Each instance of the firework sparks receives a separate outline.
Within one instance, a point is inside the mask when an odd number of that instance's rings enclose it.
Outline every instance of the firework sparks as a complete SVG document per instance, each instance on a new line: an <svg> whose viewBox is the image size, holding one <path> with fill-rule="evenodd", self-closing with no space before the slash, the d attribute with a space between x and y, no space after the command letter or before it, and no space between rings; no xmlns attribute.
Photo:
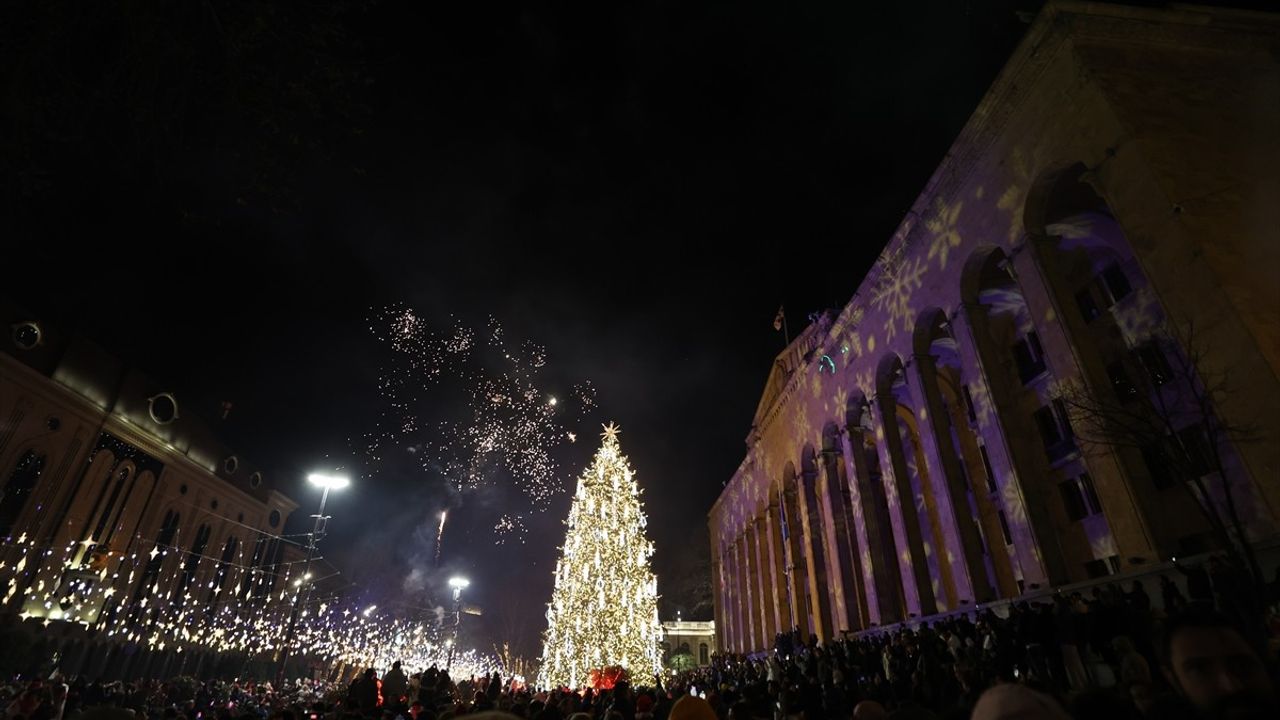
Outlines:
<svg viewBox="0 0 1280 720"><path fill-rule="evenodd" d="M547 365L546 349L529 341L509 345L502 325L492 318L480 332L457 321L445 331L434 330L418 313L400 304L373 313L369 330L392 352L380 375L379 391L387 406L376 429L364 438L372 472L395 451L401 450L426 473L444 477L460 495L485 486L506 485L523 497L533 511L545 510L552 498L565 490L554 455L556 447L577 439L571 428L582 422L595 407L595 390L588 381L573 386L568 393L544 391L541 372ZM504 515L495 528L498 543L510 535L524 533L524 526L517 515ZM437 565L446 517L442 514L436 542ZM440 413L457 406L463 410L442 418Z"/></svg>

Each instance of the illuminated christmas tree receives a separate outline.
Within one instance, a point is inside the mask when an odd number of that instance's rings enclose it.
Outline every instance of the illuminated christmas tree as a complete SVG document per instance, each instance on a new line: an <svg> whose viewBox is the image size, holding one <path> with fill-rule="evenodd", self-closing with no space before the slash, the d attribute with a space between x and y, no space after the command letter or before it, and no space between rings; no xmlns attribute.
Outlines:
<svg viewBox="0 0 1280 720"><path fill-rule="evenodd" d="M603 445L579 479L568 519L566 539L556 569L553 596L548 608L539 685L579 688L602 676L612 678L615 674L605 669L619 667L638 680L649 681L660 669L656 579L648 564L654 548L645 535L646 521L633 471L620 451L617 426L606 426Z"/></svg>

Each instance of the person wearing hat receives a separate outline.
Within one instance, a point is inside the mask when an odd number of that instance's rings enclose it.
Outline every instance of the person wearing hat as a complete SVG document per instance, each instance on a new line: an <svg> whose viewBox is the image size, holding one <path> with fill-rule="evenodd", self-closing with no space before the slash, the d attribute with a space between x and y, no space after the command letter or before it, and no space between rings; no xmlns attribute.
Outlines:
<svg viewBox="0 0 1280 720"><path fill-rule="evenodd" d="M672 707L669 716L669 720L718 720L717 716L709 703L704 699L691 695L686 695L678 700Z"/></svg>

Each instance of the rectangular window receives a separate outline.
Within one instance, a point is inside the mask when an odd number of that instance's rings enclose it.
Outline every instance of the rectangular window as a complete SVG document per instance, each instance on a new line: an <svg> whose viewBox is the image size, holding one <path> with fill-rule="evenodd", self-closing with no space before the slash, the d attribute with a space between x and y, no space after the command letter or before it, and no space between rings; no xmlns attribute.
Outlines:
<svg viewBox="0 0 1280 720"><path fill-rule="evenodd" d="M1102 271L1101 276L1103 286L1113 303L1118 301L1129 295L1132 291L1128 278L1118 263L1113 263Z"/></svg>
<svg viewBox="0 0 1280 720"><path fill-rule="evenodd" d="M1081 520L1090 514L1083 498L1077 481L1073 478L1059 484L1060 493L1065 511L1069 520L1073 522Z"/></svg>
<svg viewBox="0 0 1280 720"><path fill-rule="evenodd" d="M1163 443L1151 443L1141 449L1141 453L1149 475L1154 485L1161 490L1174 486L1174 482Z"/></svg>
<svg viewBox="0 0 1280 720"><path fill-rule="evenodd" d="M971 423L976 422L976 411L970 391L969 386L966 384L961 386L963 400L965 404L968 419Z"/></svg>
<svg viewBox="0 0 1280 720"><path fill-rule="evenodd" d="M1013 544L1010 528L1004 511L1000 510L998 513L998 517L1004 541L1007 546Z"/></svg>
<svg viewBox="0 0 1280 720"><path fill-rule="evenodd" d="M995 493L998 489L994 478L995 474L992 468L991 462L985 445L978 446L986 477L987 490L991 493Z"/></svg>
<svg viewBox="0 0 1280 720"><path fill-rule="evenodd" d="M1201 425L1197 424L1183 429L1178 432L1178 441L1185 459L1187 467L1195 477L1200 477L1210 473L1212 464L1212 452L1206 436Z"/></svg>
<svg viewBox="0 0 1280 720"><path fill-rule="evenodd" d="M1101 503L1094 484L1088 472L1082 474L1078 477L1078 481L1085 500L1089 508L1089 514L1092 515L1102 512Z"/></svg>
<svg viewBox="0 0 1280 720"><path fill-rule="evenodd" d="M1087 561L1084 565L1088 579L1095 579L1105 577L1111 574L1107 562L1101 559Z"/></svg>
<svg viewBox="0 0 1280 720"><path fill-rule="evenodd" d="M1121 569L1120 559L1118 555L1113 555L1106 558L1107 562L1112 574L1119 573Z"/></svg>
<svg viewBox="0 0 1280 720"><path fill-rule="evenodd" d="M1069 424L1066 419L1065 407L1060 399L1054 399L1052 406L1043 406L1035 411L1033 418L1041 435L1046 453L1051 463L1060 460L1075 449Z"/></svg>
<svg viewBox="0 0 1280 720"><path fill-rule="evenodd" d="M1061 398L1056 398L1052 401L1055 417L1064 436L1069 440L1074 439L1074 433L1071 425L1069 413L1065 401Z"/></svg>
<svg viewBox="0 0 1280 720"><path fill-rule="evenodd" d="M1137 388L1132 382L1122 361L1116 361L1107 366L1107 373L1113 389L1117 397L1122 401L1131 399L1137 396Z"/></svg>
<svg viewBox="0 0 1280 720"><path fill-rule="evenodd" d="M1021 382L1025 385L1043 373L1046 368L1043 351L1036 333L1033 331L1028 333L1013 346L1013 353Z"/></svg>
<svg viewBox="0 0 1280 720"><path fill-rule="evenodd" d="M1099 316L1102 311L1095 300L1090 286L1087 286L1077 292L1075 297L1078 309L1086 323L1091 322Z"/></svg>
<svg viewBox="0 0 1280 720"><path fill-rule="evenodd" d="M1135 349L1135 353L1153 385L1161 386L1170 381L1173 375L1164 353L1155 341L1149 341Z"/></svg>

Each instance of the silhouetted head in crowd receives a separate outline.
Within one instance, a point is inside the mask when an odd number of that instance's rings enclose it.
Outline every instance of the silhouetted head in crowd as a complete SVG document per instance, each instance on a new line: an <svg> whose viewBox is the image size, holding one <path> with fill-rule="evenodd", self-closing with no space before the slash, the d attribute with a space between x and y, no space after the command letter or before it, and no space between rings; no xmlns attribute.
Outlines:
<svg viewBox="0 0 1280 720"><path fill-rule="evenodd" d="M1181 612L1167 620L1160 642L1160 659L1165 676L1171 685L1206 718L1243 719L1280 717L1280 711L1274 681L1258 650L1247 641L1244 634L1226 617L1212 611L1196 608Z"/></svg>

